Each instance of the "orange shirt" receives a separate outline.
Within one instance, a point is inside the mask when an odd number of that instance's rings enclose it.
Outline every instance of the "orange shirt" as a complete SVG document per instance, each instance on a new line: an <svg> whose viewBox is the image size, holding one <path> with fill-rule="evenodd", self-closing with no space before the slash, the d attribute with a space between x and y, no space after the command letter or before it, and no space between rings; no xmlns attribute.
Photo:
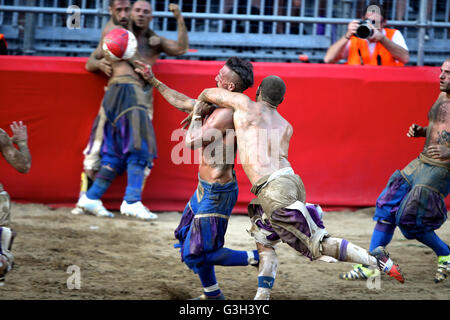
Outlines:
<svg viewBox="0 0 450 320"><path fill-rule="evenodd" d="M372 54L370 52L368 42L367 40L361 39L353 35L350 39L350 44L348 57L347 64L352 65L372 65L395 66L404 66L404 64L396 60L388 50L379 42L376 43L375 49ZM392 41L394 34L397 30L395 29L384 28L385 32L387 38Z"/></svg>
<svg viewBox="0 0 450 320"><path fill-rule="evenodd" d="M5 35L0 33L0 42L4 42L7 49L8 46L6 40L4 36Z"/></svg>

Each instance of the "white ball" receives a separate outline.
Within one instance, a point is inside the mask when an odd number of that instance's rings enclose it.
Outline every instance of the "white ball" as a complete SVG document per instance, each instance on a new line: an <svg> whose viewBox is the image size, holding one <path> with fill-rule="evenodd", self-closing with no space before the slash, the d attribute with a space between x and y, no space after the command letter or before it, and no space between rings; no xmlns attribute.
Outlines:
<svg viewBox="0 0 450 320"><path fill-rule="evenodd" d="M110 31L104 38L102 47L106 56L107 54L109 58L114 61L127 60L134 56L137 50L137 42L136 38L133 33L125 29L121 28L117 28Z"/></svg>

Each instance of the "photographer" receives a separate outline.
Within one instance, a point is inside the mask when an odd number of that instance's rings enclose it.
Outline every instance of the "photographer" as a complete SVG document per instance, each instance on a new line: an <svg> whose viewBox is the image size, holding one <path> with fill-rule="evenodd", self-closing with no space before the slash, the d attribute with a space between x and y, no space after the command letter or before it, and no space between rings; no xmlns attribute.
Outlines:
<svg viewBox="0 0 450 320"><path fill-rule="evenodd" d="M400 31L395 29L385 28L386 24L384 9L378 5L377 6L371 5L364 10L365 14L363 21L355 20L349 23L346 34L329 48L324 58L324 63L336 63L342 59L346 59L348 65L372 65L395 66L402 66L409 62L409 52L403 36Z"/></svg>

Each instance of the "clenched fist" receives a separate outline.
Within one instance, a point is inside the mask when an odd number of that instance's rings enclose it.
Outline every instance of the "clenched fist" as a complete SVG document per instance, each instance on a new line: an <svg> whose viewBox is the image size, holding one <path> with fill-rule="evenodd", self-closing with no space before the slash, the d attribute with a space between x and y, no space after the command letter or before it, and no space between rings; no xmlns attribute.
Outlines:
<svg viewBox="0 0 450 320"><path fill-rule="evenodd" d="M425 137L426 135L426 129L416 124L412 124L409 128L407 135L409 137Z"/></svg>
<svg viewBox="0 0 450 320"><path fill-rule="evenodd" d="M181 16L181 10L180 12L178 4L170 3L169 6L169 12L170 10L173 14L175 18L177 18Z"/></svg>

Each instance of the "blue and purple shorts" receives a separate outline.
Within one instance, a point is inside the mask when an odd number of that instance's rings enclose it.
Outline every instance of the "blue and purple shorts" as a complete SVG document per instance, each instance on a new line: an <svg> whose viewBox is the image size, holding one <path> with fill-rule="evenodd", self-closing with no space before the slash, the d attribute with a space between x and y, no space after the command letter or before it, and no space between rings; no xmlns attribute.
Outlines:
<svg viewBox="0 0 450 320"><path fill-rule="evenodd" d="M449 169L444 167L436 166L426 163L418 159L411 161L402 171L396 170L390 178L385 188L382 192L377 200L375 214L373 219L376 221L384 221L398 226L407 233L413 235L438 229L447 220L447 211L444 199L448 194L450 190L450 178Z"/></svg>
<svg viewBox="0 0 450 320"><path fill-rule="evenodd" d="M235 177L231 182L225 184L215 183L209 183L199 178L199 183L197 188L184 210L180 223L174 233L179 242L176 246L180 247L181 259L187 266L197 273L198 269L205 260L206 254L216 251L224 246L226 232L229 218L238 196L238 185Z"/></svg>

